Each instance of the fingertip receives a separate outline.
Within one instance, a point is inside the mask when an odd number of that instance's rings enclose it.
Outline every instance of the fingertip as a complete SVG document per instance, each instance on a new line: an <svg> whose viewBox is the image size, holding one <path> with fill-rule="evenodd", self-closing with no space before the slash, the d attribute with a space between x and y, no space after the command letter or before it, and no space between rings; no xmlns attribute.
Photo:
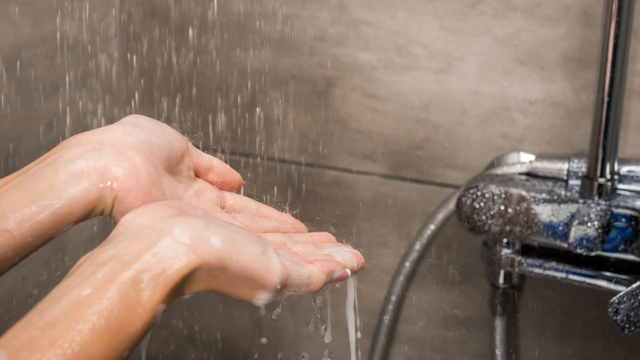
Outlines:
<svg viewBox="0 0 640 360"><path fill-rule="evenodd" d="M241 175L234 169L230 167L230 166L219 160L221 163L226 165L226 171L228 172L228 176L226 184L220 184L226 188L219 187L222 190L232 192L239 194L242 190L245 184L243 179Z"/></svg>
<svg viewBox="0 0 640 360"><path fill-rule="evenodd" d="M332 274L332 275L328 282L330 284L339 282L347 280L351 275L351 271L348 269L340 269L336 271Z"/></svg>
<svg viewBox="0 0 640 360"><path fill-rule="evenodd" d="M353 249L359 255L359 259L357 260L356 267L352 269L352 272L355 274L363 270L366 266L366 262L363 255L357 250Z"/></svg>
<svg viewBox="0 0 640 360"><path fill-rule="evenodd" d="M244 185L244 181L242 177L239 173L224 162L214 157L205 154L205 155L211 157L214 170L213 169L212 183L220 189L224 191L232 192L236 193L240 193Z"/></svg>
<svg viewBox="0 0 640 360"><path fill-rule="evenodd" d="M189 147L193 162L193 169L196 176L203 179L222 190L237 193L241 191L244 185L244 182L241 175L227 164L221 160L214 157L196 148L193 144L189 143Z"/></svg>
<svg viewBox="0 0 640 360"><path fill-rule="evenodd" d="M310 265L318 272L319 272L324 280L323 282L323 286L327 284L332 283L339 282L345 280L348 276L345 277L346 273L346 269L344 265L338 261L332 260L321 259L319 260L310 261Z"/></svg>

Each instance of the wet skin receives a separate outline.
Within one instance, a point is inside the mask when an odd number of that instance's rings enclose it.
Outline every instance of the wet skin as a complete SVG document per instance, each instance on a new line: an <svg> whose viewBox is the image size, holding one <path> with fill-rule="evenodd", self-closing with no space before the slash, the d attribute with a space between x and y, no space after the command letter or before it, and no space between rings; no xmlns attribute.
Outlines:
<svg viewBox="0 0 640 360"><path fill-rule="evenodd" d="M329 282L345 280L348 276L347 269L354 273L364 268L364 260L359 253L327 233L309 233L304 225L292 217L236 193L243 185L241 177L224 163L197 150L180 134L162 123L140 116L130 116L113 125L72 137L32 164L0 181L0 273L4 272L57 235L77 223L97 215L111 216L119 223L107 240L80 260L60 284L29 313L0 338L0 360L37 358L58 359L109 359L126 357L152 325L158 311L179 296L205 290L260 304L279 296L315 293Z"/></svg>

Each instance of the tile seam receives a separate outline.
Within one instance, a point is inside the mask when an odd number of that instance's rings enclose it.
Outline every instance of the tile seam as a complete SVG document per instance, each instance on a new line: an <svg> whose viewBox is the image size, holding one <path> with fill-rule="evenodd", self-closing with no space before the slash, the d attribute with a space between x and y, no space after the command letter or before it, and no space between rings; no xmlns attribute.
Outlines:
<svg viewBox="0 0 640 360"><path fill-rule="evenodd" d="M261 156L253 154L238 152L229 152L225 153L219 153L227 157L239 157L274 163L284 164L338 172L343 173L356 175L376 177L389 180L399 181L422 185L427 185L437 187L452 189L458 189L461 185L428 180L407 176L394 175L364 170L360 170L352 169L329 165L313 163L309 163L298 160L285 159L277 157Z"/></svg>

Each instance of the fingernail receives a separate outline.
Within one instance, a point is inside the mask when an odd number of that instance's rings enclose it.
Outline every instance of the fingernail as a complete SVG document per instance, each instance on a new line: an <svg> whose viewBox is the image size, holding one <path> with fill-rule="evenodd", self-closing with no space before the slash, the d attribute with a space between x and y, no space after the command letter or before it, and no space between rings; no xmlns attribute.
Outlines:
<svg viewBox="0 0 640 360"><path fill-rule="evenodd" d="M348 269L341 269L334 272L329 282L330 283L334 283L338 282L343 281L349 278L352 272Z"/></svg>

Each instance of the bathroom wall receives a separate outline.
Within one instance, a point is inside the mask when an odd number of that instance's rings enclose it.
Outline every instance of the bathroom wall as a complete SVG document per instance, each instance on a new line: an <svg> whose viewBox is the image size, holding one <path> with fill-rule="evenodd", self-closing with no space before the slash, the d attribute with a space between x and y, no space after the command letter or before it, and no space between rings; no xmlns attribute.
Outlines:
<svg viewBox="0 0 640 360"><path fill-rule="evenodd" d="M203 145L225 151L259 155L448 184L461 184L498 154L514 150L550 155L572 155L586 152L592 115L602 7L601 1L561 1L543 5L526 1L326 1L185 1L178 2L126 0L127 24L126 28L131 106L134 111L189 124L185 131L203 135ZM640 132L640 125L633 120L638 108L640 65L637 52L640 36L633 37L621 155L638 158L640 151L633 140Z"/></svg>
<svg viewBox="0 0 640 360"><path fill-rule="evenodd" d="M76 133L104 125L123 115L123 73L120 65L118 36L119 30L117 1L5 1L0 2L0 71L2 77L0 87L0 140L1 176L6 175L27 164L66 138Z"/></svg>
<svg viewBox="0 0 640 360"><path fill-rule="evenodd" d="M314 230L326 230L363 252L368 268L359 277L362 353L366 356L388 281L411 237L438 203L500 153L516 150L555 156L586 152L594 100L602 5L600 1L557 1L543 4L527 1L376 1L208 0L0 1L0 69L2 73L0 119L0 172L3 177L33 160L70 135L113 122L128 113L142 113L173 125L201 148L228 161L246 177L245 194L293 214ZM147 353L150 358L277 358L298 359L303 352L318 360L328 348L337 360L349 358L343 286L332 288L333 341L328 345L306 327L314 313L309 298L288 299L279 320L269 318L279 303L269 304L266 316L250 305L206 293L175 301L152 332ZM479 254L480 239L468 235L452 220L422 264L408 299L393 350L393 359L437 358L483 359L489 357L490 314ZM606 319L605 305L611 294L528 278L520 298L519 351L522 358L630 358L639 351L637 336L624 336ZM7 329L51 289L81 255L98 245L114 224L97 218L67 232L0 279L0 332ZM620 155L640 158L640 148L634 140L640 133L640 33L637 25L633 35ZM140 348L130 358L143 357Z"/></svg>

